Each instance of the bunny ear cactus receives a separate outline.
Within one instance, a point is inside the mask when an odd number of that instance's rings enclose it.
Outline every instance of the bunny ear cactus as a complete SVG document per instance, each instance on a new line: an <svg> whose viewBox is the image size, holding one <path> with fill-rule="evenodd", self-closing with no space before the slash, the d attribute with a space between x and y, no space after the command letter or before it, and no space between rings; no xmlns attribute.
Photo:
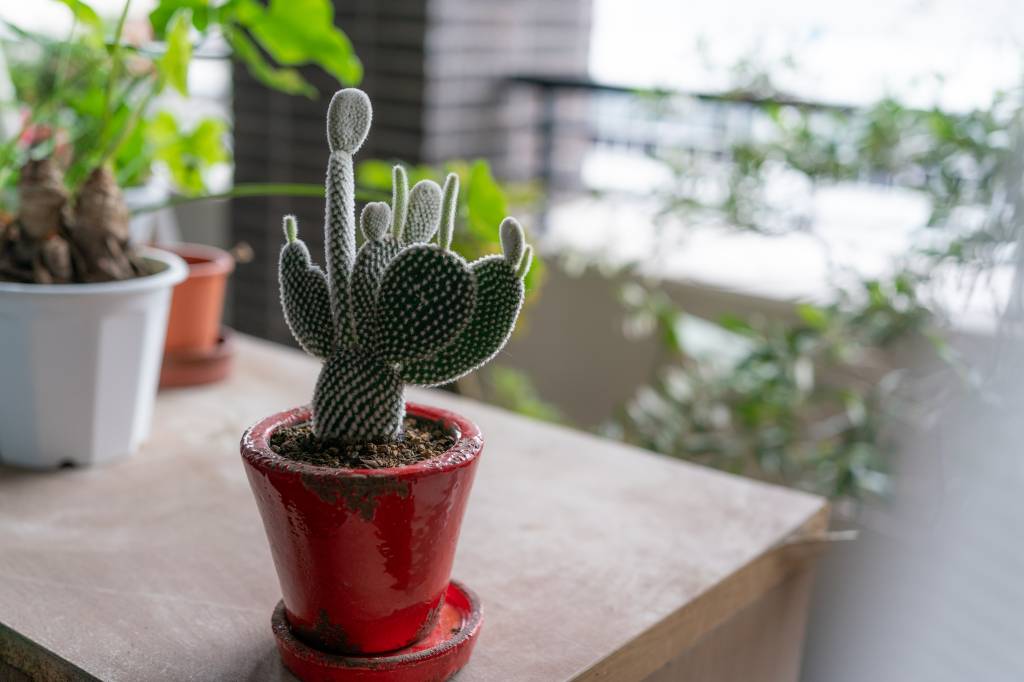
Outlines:
<svg viewBox="0 0 1024 682"><path fill-rule="evenodd" d="M449 383L482 366L501 350L512 331L524 299L523 280L531 263L531 247L526 245L522 228L514 218L505 218L499 229L503 253L468 263L451 249L457 203L458 176L449 174L443 189L428 179L410 188L403 168L394 167L392 204L377 202L365 205L358 221L364 244L356 251L355 187L352 158L367 136L371 120L371 102L360 89L344 89L335 94L328 111L327 134L331 152L327 170L325 229L326 272L312 262L306 245L298 239L295 218L284 217L286 241L281 253L279 272L281 299L287 324L303 350L325 361L315 388L312 406L314 431L321 440L338 439L347 442L385 442L399 439L405 410L404 384L430 386Z"/></svg>

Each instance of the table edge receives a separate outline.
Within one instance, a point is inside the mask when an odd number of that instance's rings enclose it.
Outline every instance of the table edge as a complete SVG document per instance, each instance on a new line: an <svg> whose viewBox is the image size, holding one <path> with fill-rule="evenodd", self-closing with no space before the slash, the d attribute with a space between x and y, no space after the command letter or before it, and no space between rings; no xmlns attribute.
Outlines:
<svg viewBox="0 0 1024 682"><path fill-rule="evenodd" d="M830 515L830 505L823 500L821 507L784 537L783 541L766 550L740 569L717 583L662 619L616 651L604 657L571 677L574 682L588 682L592 680L641 681L668 663L676 656L695 645L700 639L796 572L808 566L810 562L807 554L789 554L777 551L784 547L787 539L823 533L828 528ZM705 611L700 618L690 618L698 610Z"/></svg>
<svg viewBox="0 0 1024 682"><path fill-rule="evenodd" d="M101 682L100 679L37 642L23 635L4 623L0 621L0 661L26 676L30 680L64 680L76 682Z"/></svg>

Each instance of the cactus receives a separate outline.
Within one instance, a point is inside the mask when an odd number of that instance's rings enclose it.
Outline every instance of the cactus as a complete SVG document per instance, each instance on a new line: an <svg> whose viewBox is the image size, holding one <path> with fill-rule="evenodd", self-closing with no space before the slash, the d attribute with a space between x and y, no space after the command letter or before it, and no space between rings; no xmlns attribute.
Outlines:
<svg viewBox="0 0 1024 682"><path fill-rule="evenodd" d="M400 438L405 408L403 391L406 384L431 386L449 383L482 366L501 350L511 333L524 299L523 279L531 263L531 247L525 244L523 229L514 218L506 218L499 227L503 253L468 263L451 249L457 203L458 177L450 173L443 187L427 179L410 188L402 166L394 167L392 203L367 203L358 218L364 244L356 251L353 156L366 138L371 122L371 102L362 91L347 88L335 94L328 109L327 134L330 150L326 183L325 248L327 263L326 272L313 263L292 216L284 217L285 242L279 264L281 299L287 324L302 349L324 361L312 400L313 426L319 439L349 442L388 442Z"/></svg>

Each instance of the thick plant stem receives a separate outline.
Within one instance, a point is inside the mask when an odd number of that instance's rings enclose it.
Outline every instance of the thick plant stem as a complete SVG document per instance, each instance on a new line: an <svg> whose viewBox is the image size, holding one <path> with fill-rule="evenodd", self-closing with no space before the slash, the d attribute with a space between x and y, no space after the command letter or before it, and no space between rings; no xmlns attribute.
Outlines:
<svg viewBox="0 0 1024 682"><path fill-rule="evenodd" d="M399 438L405 411L402 381L390 364L353 349L338 348L324 364L315 387L313 399L314 429L319 439L339 439L349 442L388 442Z"/></svg>
<svg viewBox="0 0 1024 682"><path fill-rule="evenodd" d="M335 93L328 108L327 134L330 151L325 188L327 200L325 214L325 245L331 309L337 341L343 345L352 345L353 325L348 307L350 279L356 256L355 239L356 220L355 215L355 182L353 164L353 156L362 144L368 132L373 112L368 97L360 90L346 89Z"/></svg>

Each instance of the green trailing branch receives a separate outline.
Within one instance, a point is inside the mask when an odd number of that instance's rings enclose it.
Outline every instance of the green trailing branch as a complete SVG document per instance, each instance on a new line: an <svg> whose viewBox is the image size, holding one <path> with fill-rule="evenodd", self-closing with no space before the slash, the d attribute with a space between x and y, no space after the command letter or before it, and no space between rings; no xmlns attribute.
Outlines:
<svg viewBox="0 0 1024 682"><path fill-rule="evenodd" d="M317 437L351 442L390 441L399 437L405 411L404 384L437 385L452 382L486 363L502 349L513 329L524 299L524 281L533 253L517 220L506 217L499 229L503 253L469 263L451 249L457 205L458 176L450 174L443 187L427 179L409 189L406 173L399 165L393 169L392 203L367 203L358 219L364 245L356 251L355 184L352 159L370 130L371 104L364 93L353 88L337 92L328 109L327 135L331 152L327 165L325 226L326 272L312 263L291 216L285 218L286 243L282 250L279 271L282 303L287 323L302 349L325 361L313 396L313 421Z"/></svg>

